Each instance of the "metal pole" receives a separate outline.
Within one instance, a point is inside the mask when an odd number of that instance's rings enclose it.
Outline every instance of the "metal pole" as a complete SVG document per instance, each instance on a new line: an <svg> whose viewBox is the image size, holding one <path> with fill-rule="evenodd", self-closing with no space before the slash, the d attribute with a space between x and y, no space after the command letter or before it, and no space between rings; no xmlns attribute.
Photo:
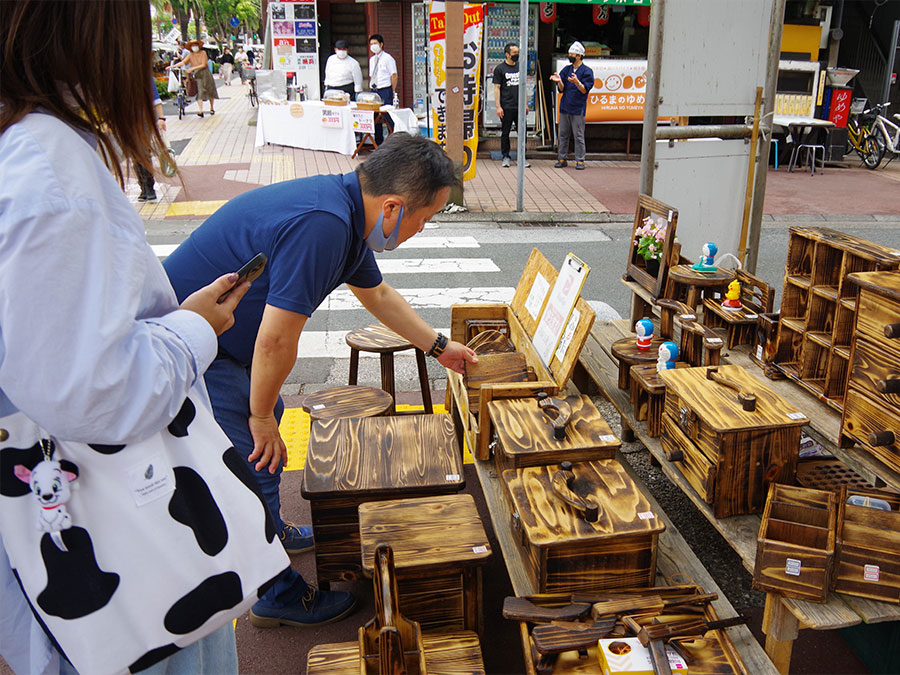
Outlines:
<svg viewBox="0 0 900 675"><path fill-rule="evenodd" d="M742 125L689 125L674 127L657 127L655 135L657 139L687 139L710 138L732 139L749 138L752 133L752 126Z"/></svg>
<svg viewBox="0 0 900 675"><path fill-rule="evenodd" d="M756 273L761 227L762 213L766 188L767 170L773 122L775 92L781 48L782 30L786 0L774 0L772 7L767 62L767 71L764 91L761 124L763 142L758 154L758 167L756 174L747 245L746 270L752 274Z"/></svg>
<svg viewBox="0 0 900 675"><path fill-rule="evenodd" d="M890 99L891 78L894 71L894 65L897 51L900 46L900 20L895 20L892 35L891 42L888 50L888 54L884 76L883 91L882 97L879 103L888 103Z"/></svg>
<svg viewBox="0 0 900 675"><path fill-rule="evenodd" d="M525 150L527 139L526 91L527 83L527 69L529 49L528 40L528 0L520 0L519 43L519 76L518 99L517 140L516 144L517 160L517 183L516 212L524 212L524 184Z"/></svg>
<svg viewBox="0 0 900 675"><path fill-rule="evenodd" d="M648 54L648 62L641 150L640 193L652 196L655 159L655 147L658 115L660 100L659 96L662 53L662 41L664 33L664 20L666 8L666 0L654 0L652 7Z"/></svg>

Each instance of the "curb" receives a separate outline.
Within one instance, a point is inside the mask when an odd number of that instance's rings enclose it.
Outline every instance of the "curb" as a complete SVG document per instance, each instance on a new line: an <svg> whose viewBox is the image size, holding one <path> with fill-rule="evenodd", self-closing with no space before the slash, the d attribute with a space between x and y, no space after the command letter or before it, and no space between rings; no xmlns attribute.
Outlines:
<svg viewBox="0 0 900 675"><path fill-rule="evenodd" d="M607 212L595 213L497 212L465 212L461 213L439 213L432 217L432 221L442 223L495 223L501 225L567 227L584 224L633 223L634 213L625 213L615 214ZM900 223L900 214L763 214L762 223L822 222L835 223L859 222L884 223Z"/></svg>

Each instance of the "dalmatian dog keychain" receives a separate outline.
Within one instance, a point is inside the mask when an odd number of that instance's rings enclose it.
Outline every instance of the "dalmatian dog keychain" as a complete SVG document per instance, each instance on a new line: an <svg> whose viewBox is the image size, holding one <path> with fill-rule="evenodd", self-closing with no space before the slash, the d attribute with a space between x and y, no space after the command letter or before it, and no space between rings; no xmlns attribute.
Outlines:
<svg viewBox="0 0 900 675"><path fill-rule="evenodd" d="M65 505L71 497L71 484L78 476L74 473L63 469L60 462L52 460L54 445L52 439L40 439L43 460L30 470L24 465L16 465L13 470L17 478L28 485L35 496L40 508L37 521L37 529L49 534L56 546L62 551L68 551L62 539L61 531L72 527L72 520Z"/></svg>

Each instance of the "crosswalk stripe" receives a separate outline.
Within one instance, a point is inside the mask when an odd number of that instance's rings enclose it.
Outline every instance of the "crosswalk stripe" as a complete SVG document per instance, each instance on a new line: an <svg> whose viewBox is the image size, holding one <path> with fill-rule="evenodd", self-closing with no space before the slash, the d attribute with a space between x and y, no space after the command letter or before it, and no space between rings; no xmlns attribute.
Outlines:
<svg viewBox="0 0 900 675"><path fill-rule="evenodd" d="M298 358L350 358L350 350L345 341L345 337L349 330L331 330L329 331L302 331L298 345ZM377 358L379 354L366 352L360 352L360 358ZM398 353L397 358L401 358L405 355L411 359L414 355L412 350ZM435 328L435 330L446 335L450 334L450 328Z"/></svg>
<svg viewBox="0 0 900 675"><path fill-rule="evenodd" d="M397 288L398 293L414 308L448 308L453 304L474 303L511 303L515 291L514 287L462 287L460 288ZM332 292L319 308L318 312L329 311L352 310L362 309L362 306L350 290L339 289Z"/></svg>
<svg viewBox="0 0 900 675"><path fill-rule="evenodd" d="M392 259L388 258L378 261L378 266L383 274L421 274L426 273L435 274L499 272L500 270L491 258L402 258Z"/></svg>
<svg viewBox="0 0 900 675"><path fill-rule="evenodd" d="M458 248L480 248L478 241L473 236L460 236L432 237L419 235L409 239L398 247L399 250L408 249Z"/></svg>

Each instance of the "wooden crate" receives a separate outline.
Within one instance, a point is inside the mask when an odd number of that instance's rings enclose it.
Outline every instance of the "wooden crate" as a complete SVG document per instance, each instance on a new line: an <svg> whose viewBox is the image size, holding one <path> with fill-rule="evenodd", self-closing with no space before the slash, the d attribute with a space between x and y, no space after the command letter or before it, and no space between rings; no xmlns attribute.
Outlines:
<svg viewBox="0 0 900 675"><path fill-rule="evenodd" d="M581 513L554 491L553 482L561 470L559 466L526 467L504 471L501 479L508 489L513 508L512 521L516 543L523 552L528 574L538 592L598 591L617 588L646 586L654 583L658 536L666 527L637 486L617 461L611 459L574 463L571 470L575 477L571 487L578 498L596 504L599 512L596 522L588 522Z"/></svg>
<svg viewBox="0 0 900 675"><path fill-rule="evenodd" d="M877 244L826 228L791 227L781 306L779 327L774 362L775 368L836 409L842 411L849 368L850 342L856 309L856 290L848 275L858 272L896 270L900 265L900 252Z"/></svg>
<svg viewBox="0 0 900 675"><path fill-rule="evenodd" d="M711 504L716 518L763 511L769 482L794 483L802 427L810 422L808 418L737 365L718 366L718 373L756 397L756 410L744 410L737 391L707 378L708 367L665 370L659 374L667 386L661 440L666 457L675 463L704 501Z"/></svg>
<svg viewBox="0 0 900 675"><path fill-rule="evenodd" d="M359 506L359 521L363 572L368 576L374 575L375 549L381 544L388 544L393 550L399 593L399 607L404 616L419 623L423 631L442 630L470 630L480 633L482 618L482 568L491 557L491 547L471 495L460 494L365 503Z"/></svg>
<svg viewBox="0 0 900 675"><path fill-rule="evenodd" d="M852 339L847 390L841 425L841 444L847 447L856 442L865 450L894 471L900 471L900 272L870 272L850 275L849 279L858 289L858 312Z"/></svg>
<svg viewBox="0 0 900 675"><path fill-rule="evenodd" d="M576 462L597 459L613 459L621 444L589 397L582 395L574 395L562 399L570 412L570 419L565 428L565 439L556 439L554 433L555 416L547 413L538 406L538 399L532 398L493 400L488 405L488 412L496 433L497 443L493 453L498 476L508 469L559 463L566 460Z"/></svg>
<svg viewBox="0 0 900 675"><path fill-rule="evenodd" d="M448 415L411 415L403 416L323 420L312 423L301 494L309 501L314 535L317 578L320 585L336 581L351 581L362 577L358 508L361 503L402 498L456 493L465 486L460 455L452 422Z"/></svg>
<svg viewBox="0 0 900 675"><path fill-rule="evenodd" d="M835 591L886 602L900 603L900 495L884 491L844 486L841 490L838 509L836 548L832 587ZM853 495L883 500L891 506L891 512L846 503L849 497Z"/></svg>
<svg viewBox="0 0 900 675"><path fill-rule="evenodd" d="M779 593L785 596L818 602L826 602L830 583L835 548L836 496L834 492L774 484L770 488L759 531L753 581L753 587L759 590Z"/></svg>
<svg viewBox="0 0 900 675"><path fill-rule="evenodd" d="M471 409L463 376L448 369L447 398L466 444L477 458L485 460L490 458L489 446L492 432L487 406L494 399L530 397L540 392L555 394L566 385L575 367L581 350L594 322L595 313L583 298L579 298L575 306L580 318L562 360L555 353L548 367L543 363L532 342L539 322L558 274L557 270L538 249L533 249L518 284L511 304L461 304L451 306L451 338L456 341L466 343L467 321L478 320L505 320L509 328L508 336L518 352L525 356L527 366L533 370L537 380L528 382L500 383L482 383L480 387L479 410ZM537 314L532 316L525 304L539 276L550 286Z"/></svg>

